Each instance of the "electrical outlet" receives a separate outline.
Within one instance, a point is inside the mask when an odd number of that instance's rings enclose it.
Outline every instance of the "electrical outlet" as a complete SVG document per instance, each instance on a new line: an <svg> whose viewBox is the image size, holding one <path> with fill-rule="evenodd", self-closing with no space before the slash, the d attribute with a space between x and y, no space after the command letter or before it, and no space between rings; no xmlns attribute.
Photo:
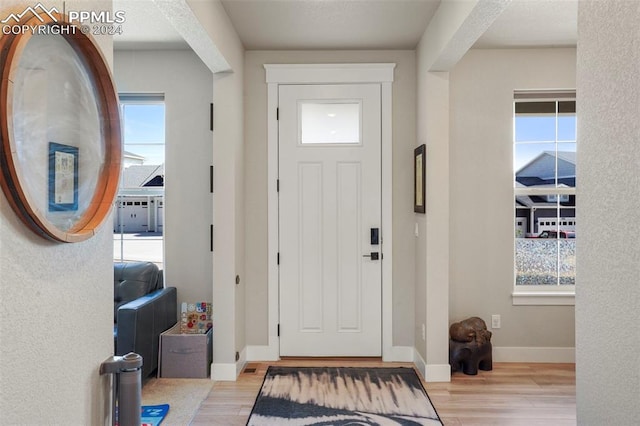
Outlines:
<svg viewBox="0 0 640 426"><path fill-rule="evenodd" d="M423 323L421 328L422 336L422 340L425 341L426 341L426 327L424 323Z"/></svg>
<svg viewBox="0 0 640 426"><path fill-rule="evenodd" d="M415 237L419 237L419 226L417 222L415 224L414 231Z"/></svg>
<svg viewBox="0 0 640 426"><path fill-rule="evenodd" d="M491 318L491 328L493 329L497 329L501 328L501 316L499 315L492 315Z"/></svg>

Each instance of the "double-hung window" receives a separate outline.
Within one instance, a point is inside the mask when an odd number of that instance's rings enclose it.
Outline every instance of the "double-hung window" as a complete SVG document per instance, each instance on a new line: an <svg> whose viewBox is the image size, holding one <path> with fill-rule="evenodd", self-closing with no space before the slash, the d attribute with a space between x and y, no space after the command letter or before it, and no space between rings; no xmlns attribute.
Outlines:
<svg viewBox="0 0 640 426"><path fill-rule="evenodd" d="M162 267L163 261L164 191L165 135L165 111L164 94L120 94L120 104L123 140L123 164L114 217L114 261L135 261L144 260L153 262Z"/></svg>
<svg viewBox="0 0 640 426"><path fill-rule="evenodd" d="M576 272L576 153L577 149L575 92L535 92L523 91L514 93L514 139L515 265L514 304L573 304Z"/></svg>

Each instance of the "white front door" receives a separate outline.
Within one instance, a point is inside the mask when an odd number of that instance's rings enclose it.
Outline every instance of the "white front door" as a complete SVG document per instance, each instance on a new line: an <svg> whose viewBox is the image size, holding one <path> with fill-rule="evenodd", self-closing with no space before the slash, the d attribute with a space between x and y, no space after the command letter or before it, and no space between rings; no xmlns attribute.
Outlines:
<svg viewBox="0 0 640 426"><path fill-rule="evenodd" d="M350 85L279 85L279 206L280 264L280 356L381 356L381 264L381 195L381 86L377 84L354 84Z"/></svg>

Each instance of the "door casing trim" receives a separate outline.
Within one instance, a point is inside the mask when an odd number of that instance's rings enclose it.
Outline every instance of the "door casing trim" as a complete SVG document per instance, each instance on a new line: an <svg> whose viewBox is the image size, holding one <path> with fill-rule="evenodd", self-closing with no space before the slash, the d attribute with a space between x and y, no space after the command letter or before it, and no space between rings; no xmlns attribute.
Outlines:
<svg viewBox="0 0 640 426"><path fill-rule="evenodd" d="M382 271L382 352L384 361L394 361L393 338L392 267L393 263L392 206L392 88L396 63L358 63L356 64L265 64L268 101L267 119L268 231L268 347L261 351L264 360L279 360L279 340L278 333L279 311L279 269L277 257L279 248L278 207L277 181L278 177L278 123L276 114L278 106L278 86L282 84L349 84L378 83L381 87L381 131L382 227L382 242L381 247L383 256Z"/></svg>

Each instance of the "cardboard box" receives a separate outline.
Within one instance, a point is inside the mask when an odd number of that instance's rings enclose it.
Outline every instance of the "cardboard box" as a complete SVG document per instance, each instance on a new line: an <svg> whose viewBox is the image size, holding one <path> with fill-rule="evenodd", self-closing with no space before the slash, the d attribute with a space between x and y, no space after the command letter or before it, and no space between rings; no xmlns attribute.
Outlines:
<svg viewBox="0 0 640 426"><path fill-rule="evenodd" d="M210 368L212 361L212 328L205 334L186 334L180 333L180 325L178 324L160 335L160 360L158 372L159 377L172 378L207 378L210 373Z"/></svg>

